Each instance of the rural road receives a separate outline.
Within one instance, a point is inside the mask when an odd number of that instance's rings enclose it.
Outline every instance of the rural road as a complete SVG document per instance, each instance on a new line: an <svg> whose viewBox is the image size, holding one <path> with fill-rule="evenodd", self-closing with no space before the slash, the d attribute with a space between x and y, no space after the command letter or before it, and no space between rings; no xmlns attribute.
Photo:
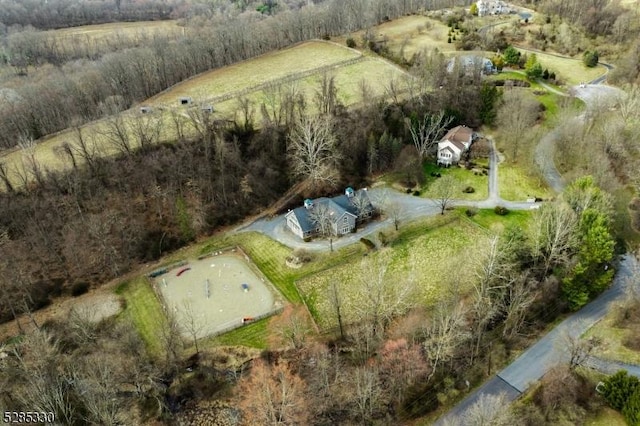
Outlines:
<svg viewBox="0 0 640 426"><path fill-rule="evenodd" d="M496 395L504 392L508 400L513 401L528 389L529 385L537 381L552 367L560 362L567 362L569 358L565 336L576 338L580 336L607 314L610 304L623 296L625 285L629 283L638 284L632 277L638 266L638 262L634 256L627 254L621 260L618 270L611 286L596 299L566 319L523 353L512 363L469 395L434 424L443 426L446 420L458 424L464 424L464 413L484 394ZM561 192L566 184L554 164L554 147L559 135L558 130L553 130L542 138L536 148L535 159L546 181L557 192ZM570 92L587 104L587 113L602 107L609 108L625 94L621 90L613 87L596 84L605 80L601 78L583 87L573 87ZM601 371L609 373L622 368L628 370L630 374L640 377L640 367L591 357L587 361L587 365ZM573 120L584 120L586 115L582 114Z"/></svg>
<svg viewBox="0 0 640 426"><path fill-rule="evenodd" d="M537 381L552 367L561 362L568 362L569 356L567 345L564 340L565 336L576 337L580 336L598 321L605 316L609 309L609 305L623 295L625 286L634 272L639 263L632 255L625 255L620 263L619 268L611 286L596 299L562 322L521 355L507 367L468 396L435 423L436 426L445 424L445 418L455 424L464 424L463 418L464 414L478 399L480 395L485 394L497 395L504 392L509 400L515 400L528 389L529 385ZM588 361L588 365L604 371L616 371L627 366L621 363L613 363L592 357ZM640 377L640 367L634 366L628 371L634 375Z"/></svg>

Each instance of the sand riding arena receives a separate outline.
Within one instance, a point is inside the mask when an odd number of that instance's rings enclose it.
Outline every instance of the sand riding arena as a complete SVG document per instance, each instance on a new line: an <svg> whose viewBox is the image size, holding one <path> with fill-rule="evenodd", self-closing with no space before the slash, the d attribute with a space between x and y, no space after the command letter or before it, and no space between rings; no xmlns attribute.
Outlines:
<svg viewBox="0 0 640 426"><path fill-rule="evenodd" d="M214 252L196 260L184 262L154 272L149 276L160 298L167 313L175 316L185 335L191 335L195 332L199 338L222 333L279 312L283 305L282 299L272 285L239 247Z"/></svg>

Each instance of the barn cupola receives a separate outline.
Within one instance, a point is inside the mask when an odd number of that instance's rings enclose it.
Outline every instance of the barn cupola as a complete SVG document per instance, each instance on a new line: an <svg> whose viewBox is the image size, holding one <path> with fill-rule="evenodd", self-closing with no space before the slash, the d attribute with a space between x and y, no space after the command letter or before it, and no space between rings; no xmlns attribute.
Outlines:
<svg viewBox="0 0 640 426"><path fill-rule="evenodd" d="M306 209L310 209L312 208L314 204L313 205L313 200L309 199L305 199L304 202L304 206Z"/></svg>
<svg viewBox="0 0 640 426"><path fill-rule="evenodd" d="M347 187L345 190L345 194L348 198L352 198L355 194L355 192L353 188L351 187Z"/></svg>

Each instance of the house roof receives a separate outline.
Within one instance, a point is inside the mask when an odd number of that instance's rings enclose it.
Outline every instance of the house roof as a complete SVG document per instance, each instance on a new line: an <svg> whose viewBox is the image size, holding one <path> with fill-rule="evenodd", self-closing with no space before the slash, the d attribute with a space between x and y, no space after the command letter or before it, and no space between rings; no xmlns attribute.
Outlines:
<svg viewBox="0 0 640 426"><path fill-rule="evenodd" d="M469 127L459 125L449 130L442 140L442 141L459 142L457 143L470 142L473 132ZM464 149L464 146L461 146L461 149Z"/></svg>
<svg viewBox="0 0 640 426"><path fill-rule="evenodd" d="M454 152L453 148L451 147L455 147L459 152L461 152L465 150L465 145L461 142L448 140L444 140L438 143L438 150L442 150L446 148L447 148L453 152Z"/></svg>
<svg viewBox="0 0 640 426"><path fill-rule="evenodd" d="M451 147L449 146L446 146L440 150L443 151L448 151L452 153L452 154L456 154L455 153Z"/></svg>
<svg viewBox="0 0 640 426"><path fill-rule="evenodd" d="M353 203L351 198L345 195L341 195L331 198L324 197L313 200L313 209L320 205L326 205L329 211L330 218L335 221L342 217L345 213L357 217L358 215L358 209ZM310 232L314 230L316 226L311 219L309 214L310 210L302 206L292 210L289 214L294 214L303 232ZM374 210L370 202L368 196L367 191L361 189L355 192L355 196L364 197L370 210Z"/></svg>

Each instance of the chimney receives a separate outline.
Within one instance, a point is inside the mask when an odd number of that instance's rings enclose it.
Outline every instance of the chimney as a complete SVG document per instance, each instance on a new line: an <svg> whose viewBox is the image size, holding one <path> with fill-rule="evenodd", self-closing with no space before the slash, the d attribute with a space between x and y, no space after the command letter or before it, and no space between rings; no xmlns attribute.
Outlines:
<svg viewBox="0 0 640 426"><path fill-rule="evenodd" d="M353 188L351 187L347 187L345 190L345 194L348 198L352 198L355 194L355 192Z"/></svg>
<svg viewBox="0 0 640 426"><path fill-rule="evenodd" d="M311 209L313 206L313 200L309 199L305 199L304 202L304 207L307 209Z"/></svg>

